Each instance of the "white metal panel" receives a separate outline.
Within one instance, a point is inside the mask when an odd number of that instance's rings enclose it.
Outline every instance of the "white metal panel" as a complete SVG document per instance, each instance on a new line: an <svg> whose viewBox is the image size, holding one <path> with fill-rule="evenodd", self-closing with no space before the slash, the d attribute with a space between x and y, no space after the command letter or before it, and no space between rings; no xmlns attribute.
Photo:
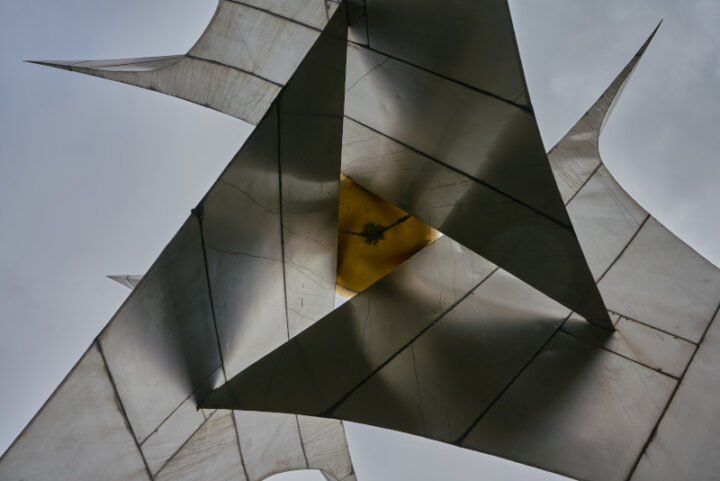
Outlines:
<svg viewBox="0 0 720 481"><path fill-rule="evenodd" d="M142 481L150 479L139 450L124 418L98 347L94 343L77 364L36 416L0 460L0 479L11 481L19 480L36 481L95 481L109 478L136 481Z"/></svg>
<svg viewBox="0 0 720 481"><path fill-rule="evenodd" d="M168 460L190 437L205 421L205 417L197 407L194 399L189 398L184 402L142 443L141 448L151 473L156 474Z"/></svg>
<svg viewBox="0 0 720 481"><path fill-rule="evenodd" d="M238 446L236 433L231 413L225 412L217 412L189 438L186 444L178 451L155 477L155 481L208 481L212 480L233 481L248 481L245 476Z"/></svg>
<svg viewBox="0 0 720 481"><path fill-rule="evenodd" d="M240 446L249 481L261 481L270 475L296 469L304 469L308 467L299 430L297 416L294 415L245 411L234 411L235 418Z"/></svg>
<svg viewBox="0 0 720 481"><path fill-rule="evenodd" d="M720 312L715 318L664 416L657 429L633 476L631 481L665 481L688 480L708 481L717 480L720 472L720 427L720 339Z"/></svg>
<svg viewBox="0 0 720 481"><path fill-rule="evenodd" d="M642 227L627 249L598 284L608 309L697 343L711 319L720 300L720 270L702 257L671 233L654 218L650 218Z"/></svg>
<svg viewBox="0 0 720 481"><path fill-rule="evenodd" d="M239 69L283 86L295 71L311 47L320 35L318 31L252 7L226 0L221 3L211 23L198 42L191 49L187 55L217 62Z"/></svg>
<svg viewBox="0 0 720 481"><path fill-rule="evenodd" d="M601 166L592 176L567 206L568 212L595 281L602 275L623 250L638 230L648 214L621 188L605 167Z"/></svg>

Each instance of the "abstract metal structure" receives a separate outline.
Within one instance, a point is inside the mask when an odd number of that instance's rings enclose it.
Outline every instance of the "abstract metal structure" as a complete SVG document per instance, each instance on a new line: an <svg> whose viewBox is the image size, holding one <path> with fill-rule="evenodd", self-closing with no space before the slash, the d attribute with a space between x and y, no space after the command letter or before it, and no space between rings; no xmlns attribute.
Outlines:
<svg viewBox="0 0 720 481"><path fill-rule="evenodd" d="M204 105L258 126L104 330L31 423L0 460L0 479L225 479L258 481L281 471L310 468L338 481L355 479L341 419L407 432L495 455L579 479L598 480L716 479L720 461L714 449L720 436L720 271L664 228L625 193L602 164L598 149L599 133L613 103L655 32L591 109L547 155L543 149L523 74L506 1L372 0L335 3L322 0L221 0L210 26L187 55L126 60L41 63L148 88ZM339 199L341 172L353 182L444 234L335 310ZM383 246L385 226L367 223L363 231L340 229L340 235L374 236L367 246ZM115 279L132 288L131 275Z"/></svg>

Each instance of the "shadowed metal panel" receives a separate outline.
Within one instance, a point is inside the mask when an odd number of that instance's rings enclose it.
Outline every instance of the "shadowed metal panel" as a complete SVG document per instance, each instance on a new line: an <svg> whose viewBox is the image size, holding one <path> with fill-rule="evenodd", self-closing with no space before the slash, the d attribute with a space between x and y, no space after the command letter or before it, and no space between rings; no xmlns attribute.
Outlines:
<svg viewBox="0 0 720 481"><path fill-rule="evenodd" d="M634 321L621 317L615 327L615 331L611 331L588 324L574 314L563 326L564 331L578 338L638 362L646 366L668 374L677 378L681 377L696 348L694 344Z"/></svg>
<svg viewBox="0 0 720 481"><path fill-rule="evenodd" d="M402 351L331 413L335 417L397 430L453 443L465 433L488 406L514 378L550 337L571 312L502 270L498 270L420 337Z"/></svg>
<svg viewBox="0 0 720 481"><path fill-rule="evenodd" d="M283 243L288 329L290 338L334 309L335 289L340 167L342 139L347 31L346 6L342 4L284 89L278 100Z"/></svg>
<svg viewBox="0 0 720 481"><path fill-rule="evenodd" d="M493 265L444 236L416 254L394 271L258 362L232 379L205 401L206 407L218 407L293 412L312 415L320 414L331 408L347 393L474 288L493 270Z"/></svg>
<svg viewBox="0 0 720 481"><path fill-rule="evenodd" d="M212 316L198 222L196 216L191 216L168 245L99 337L100 342L130 423L139 441L143 441L202 383L212 384L213 379L207 379L220 363Z"/></svg>
<svg viewBox="0 0 720 481"><path fill-rule="evenodd" d="M643 226L625 251L598 284L609 309L694 342L698 342L709 323L720 300L720 270L699 255L683 242L671 233L654 218L650 218Z"/></svg>
<svg viewBox="0 0 720 481"><path fill-rule="evenodd" d="M563 225L463 174L416 152L379 133L350 120L346 120L343 138L343 172L359 184L389 201L495 263L552 298L577 311L593 322L610 327L610 322L577 240L571 228Z"/></svg>
<svg viewBox="0 0 720 481"><path fill-rule="evenodd" d="M399 61L358 46L349 46L348 52L347 100L346 116L496 188L500 191L532 206L539 211L566 225L569 221L551 171L534 117L531 113L515 106Z"/></svg>
<svg viewBox="0 0 720 481"><path fill-rule="evenodd" d="M246 481L238 447L234 424L231 413L217 412L189 438L186 444L178 451L155 477L156 481L201 481L212 480L235 481Z"/></svg>
<svg viewBox="0 0 720 481"><path fill-rule="evenodd" d="M462 0L448 1L426 0L367 0L369 42L371 47L499 96L509 101L527 105L529 102L507 2L494 0Z"/></svg>
<svg viewBox="0 0 720 481"><path fill-rule="evenodd" d="M348 12L349 22L348 41L366 46L368 45L367 27L366 4L365 0L348 0Z"/></svg>
<svg viewBox="0 0 720 481"><path fill-rule="evenodd" d="M281 230L279 165L278 158L278 128L276 110L274 106L250 136L202 202L202 228L215 315L226 375L232 376L288 339L285 309Z"/></svg>
<svg viewBox="0 0 720 481"><path fill-rule="evenodd" d="M716 314L715 318L657 430L631 479L637 481L711 480L717 479L720 472L720 418L717 414L720 410L720 314Z"/></svg>
<svg viewBox="0 0 720 481"><path fill-rule="evenodd" d="M107 478L107 473L112 473L112 478L139 481L150 479L136 443L123 416L101 355L94 343L80 360L36 416L0 460L0 480L65 481L93 481Z"/></svg>
<svg viewBox="0 0 720 481"><path fill-rule="evenodd" d="M675 386L674 380L631 361L592 346L559 332L480 421L461 445L576 478L612 481L626 479L672 392Z"/></svg>
<svg viewBox="0 0 720 481"><path fill-rule="evenodd" d="M261 122L202 203L204 238L217 325L227 375L232 376L332 309L335 295L335 256L346 43L346 11L342 8L328 25L279 96L277 103ZM353 472L342 426L339 422L304 418L302 424L295 415L235 412L237 432L249 481L259 481L272 474L290 470L308 468L320 469L342 480Z"/></svg>

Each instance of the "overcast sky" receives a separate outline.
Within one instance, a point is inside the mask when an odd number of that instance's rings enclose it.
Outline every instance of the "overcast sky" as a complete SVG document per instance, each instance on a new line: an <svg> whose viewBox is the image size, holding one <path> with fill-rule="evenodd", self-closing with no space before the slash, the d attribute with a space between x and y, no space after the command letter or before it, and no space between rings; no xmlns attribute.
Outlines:
<svg viewBox="0 0 720 481"><path fill-rule="evenodd" d="M0 453L5 450L111 317L130 291L104 278L108 274L143 274L248 135L250 128L242 122L186 102L117 83L24 63L20 59L85 59L130 57L184 53L201 34L214 10L217 0L0 0L0 387ZM715 0L511 0L511 5L530 91L545 143L548 149L572 126L634 54L661 17L666 19L606 125L600 150L610 171L643 206L713 263L720 264L720 200L720 33L720 4ZM560 479L515 464L409 436L362 427L348 429L360 481L424 481L476 479L481 472L484 480Z"/></svg>

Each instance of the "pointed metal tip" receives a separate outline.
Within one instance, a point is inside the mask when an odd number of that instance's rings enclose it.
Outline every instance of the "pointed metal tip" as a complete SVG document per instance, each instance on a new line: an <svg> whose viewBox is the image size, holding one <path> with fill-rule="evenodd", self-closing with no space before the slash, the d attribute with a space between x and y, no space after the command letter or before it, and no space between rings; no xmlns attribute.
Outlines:
<svg viewBox="0 0 720 481"><path fill-rule="evenodd" d="M59 61L37 60L23 60L24 62L38 65L69 70L72 65L77 62L73 61Z"/></svg>
<svg viewBox="0 0 720 481"><path fill-rule="evenodd" d="M656 26L650 35L648 39L648 41L652 40L652 39L659 29L665 19L661 18Z"/></svg>
<svg viewBox="0 0 720 481"><path fill-rule="evenodd" d="M120 284L132 290L138 285L142 277L138 275L107 275L106 277L111 280Z"/></svg>
<svg viewBox="0 0 720 481"><path fill-rule="evenodd" d="M653 30L641 47L638 52L637 54L638 56L642 55L658 31L663 22L664 19L660 19L660 20L657 25Z"/></svg>

